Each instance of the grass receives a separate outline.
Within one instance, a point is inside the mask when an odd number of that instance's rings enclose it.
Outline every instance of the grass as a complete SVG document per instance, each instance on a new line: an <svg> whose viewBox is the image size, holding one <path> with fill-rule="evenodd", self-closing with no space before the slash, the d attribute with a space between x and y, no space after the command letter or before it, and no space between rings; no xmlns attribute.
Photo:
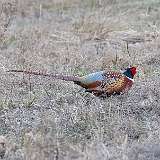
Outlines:
<svg viewBox="0 0 160 160"><path fill-rule="evenodd" d="M0 70L1 74L0 81L0 135L4 136L9 143L6 146L6 152L3 159L8 160L22 159L31 160L47 160L51 159L58 160L145 160L158 160L160 151L159 104L160 104L159 79L160 68L159 63L159 15L159 1L155 0L138 1L124 0L100 0L88 0L84 1L74 0L53 0L39 1L35 0L7 1L2 0L0 4L3 8L0 18L0 57ZM130 65L136 65L138 68L138 72L135 78L135 83L129 93L123 95L101 99L83 91L80 87L70 83L45 77L31 76L30 77L23 74L11 74L4 72L9 69L22 69L55 73L61 73L67 75L77 75L82 76L95 71L104 70L122 70Z"/></svg>

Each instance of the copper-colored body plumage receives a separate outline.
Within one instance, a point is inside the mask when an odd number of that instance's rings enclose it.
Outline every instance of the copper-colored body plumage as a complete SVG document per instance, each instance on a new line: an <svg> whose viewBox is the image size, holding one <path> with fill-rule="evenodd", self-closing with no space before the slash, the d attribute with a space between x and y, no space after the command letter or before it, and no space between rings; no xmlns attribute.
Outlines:
<svg viewBox="0 0 160 160"><path fill-rule="evenodd" d="M124 93L128 91L132 86L133 84L133 80L130 79L121 73L115 72L106 72L104 75L104 80L100 82L101 81L98 81L99 85L92 87L88 86L87 92L91 92L96 96L109 96L111 95Z"/></svg>

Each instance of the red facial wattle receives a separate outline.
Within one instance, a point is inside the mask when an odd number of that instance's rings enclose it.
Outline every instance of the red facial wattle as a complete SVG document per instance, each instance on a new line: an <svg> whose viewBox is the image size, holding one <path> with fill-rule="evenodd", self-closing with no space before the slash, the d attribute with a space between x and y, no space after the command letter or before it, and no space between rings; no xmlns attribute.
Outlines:
<svg viewBox="0 0 160 160"><path fill-rule="evenodd" d="M133 76L137 73L136 68L137 67L132 67L131 70L131 72Z"/></svg>

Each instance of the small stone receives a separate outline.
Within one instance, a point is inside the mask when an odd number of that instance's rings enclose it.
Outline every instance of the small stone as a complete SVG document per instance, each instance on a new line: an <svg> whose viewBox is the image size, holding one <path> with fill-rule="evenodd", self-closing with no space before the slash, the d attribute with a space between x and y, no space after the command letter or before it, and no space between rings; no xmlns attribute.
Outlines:
<svg viewBox="0 0 160 160"><path fill-rule="evenodd" d="M6 138L5 137L1 135L0 138L0 158L3 159L5 155L6 151Z"/></svg>

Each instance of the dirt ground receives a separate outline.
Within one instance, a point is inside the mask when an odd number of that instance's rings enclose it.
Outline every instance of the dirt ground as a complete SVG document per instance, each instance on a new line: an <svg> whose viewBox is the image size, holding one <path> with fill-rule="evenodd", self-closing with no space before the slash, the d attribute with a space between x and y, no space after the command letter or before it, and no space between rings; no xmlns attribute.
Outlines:
<svg viewBox="0 0 160 160"><path fill-rule="evenodd" d="M160 160L160 0L45 0L0 0L0 112L0 159L9 160ZM7 73L6 71L10 69L21 69L52 73L58 73L68 75L84 75L93 72L103 70L121 70L131 65L135 65L138 69L134 85L130 91L124 95L114 96L105 99L101 99L83 91L80 87L75 85L71 82L66 82L49 78L37 76L29 76L17 73Z"/></svg>

